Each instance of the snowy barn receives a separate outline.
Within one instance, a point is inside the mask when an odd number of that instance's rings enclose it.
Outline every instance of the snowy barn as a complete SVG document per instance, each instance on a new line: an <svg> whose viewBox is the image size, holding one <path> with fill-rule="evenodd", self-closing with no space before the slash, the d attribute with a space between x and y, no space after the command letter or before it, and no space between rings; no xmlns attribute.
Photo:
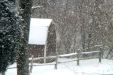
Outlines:
<svg viewBox="0 0 113 75"><path fill-rule="evenodd" d="M47 37L48 29L52 21L52 19L45 19L35 18L31 18L30 28L29 37L29 44L33 44L42 45L46 44Z"/></svg>
<svg viewBox="0 0 113 75"><path fill-rule="evenodd" d="M36 18L31 18L30 28L29 37L29 43L28 41L29 45L29 48L30 54L35 56L36 57L41 57L46 56L46 49L47 41L49 30L49 28L52 23L52 19L48 19Z"/></svg>

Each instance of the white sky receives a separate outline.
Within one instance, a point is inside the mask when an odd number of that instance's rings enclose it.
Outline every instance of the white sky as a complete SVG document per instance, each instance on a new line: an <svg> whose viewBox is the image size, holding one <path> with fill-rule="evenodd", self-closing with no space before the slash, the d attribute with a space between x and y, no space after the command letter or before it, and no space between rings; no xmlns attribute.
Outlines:
<svg viewBox="0 0 113 75"><path fill-rule="evenodd" d="M52 21L52 19L48 19L36 18L31 18L30 27L29 38L29 42L27 43L32 44L37 44L38 45L45 44L47 37L48 28L50 25Z"/></svg>

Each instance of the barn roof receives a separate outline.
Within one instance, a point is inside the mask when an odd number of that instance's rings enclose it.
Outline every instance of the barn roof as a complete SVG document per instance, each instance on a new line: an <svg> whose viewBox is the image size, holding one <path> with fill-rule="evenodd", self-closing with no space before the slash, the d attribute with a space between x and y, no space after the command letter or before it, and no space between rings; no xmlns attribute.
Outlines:
<svg viewBox="0 0 113 75"><path fill-rule="evenodd" d="M47 38L48 28L50 25L52 21L52 19L48 19L36 18L31 18L30 25L29 38L29 42L27 43L31 44L44 45L46 42Z"/></svg>

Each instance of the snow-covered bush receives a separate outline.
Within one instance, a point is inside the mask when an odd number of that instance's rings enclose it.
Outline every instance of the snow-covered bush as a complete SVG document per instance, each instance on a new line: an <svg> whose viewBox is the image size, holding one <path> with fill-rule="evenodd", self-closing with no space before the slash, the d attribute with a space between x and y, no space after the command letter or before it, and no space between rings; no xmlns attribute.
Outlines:
<svg viewBox="0 0 113 75"><path fill-rule="evenodd" d="M18 50L19 42L19 34L20 36L19 27L19 18L17 12L16 6L15 4L15 0L0 0L0 72L2 72L6 71L7 66L15 61L16 57L16 51Z"/></svg>

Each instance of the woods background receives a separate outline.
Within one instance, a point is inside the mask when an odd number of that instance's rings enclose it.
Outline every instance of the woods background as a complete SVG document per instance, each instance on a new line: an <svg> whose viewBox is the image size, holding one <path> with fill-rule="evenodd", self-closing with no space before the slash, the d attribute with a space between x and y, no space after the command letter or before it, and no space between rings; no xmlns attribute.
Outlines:
<svg viewBox="0 0 113 75"><path fill-rule="evenodd" d="M57 49L59 53L60 54L76 52L77 49L80 49L85 51L98 50L100 49L98 47L92 48L93 47L96 45L102 45L102 49L104 50L104 58L106 58L113 59L113 20L113 1L111 0L33 0L32 15L33 18L52 18L54 22L50 27L49 31L48 42L48 46L47 48L49 51L47 55L54 55L55 53L55 41L57 45ZM56 42L55 40L56 37ZM56 31L55 29L56 27ZM56 36L55 34L56 32Z"/></svg>

